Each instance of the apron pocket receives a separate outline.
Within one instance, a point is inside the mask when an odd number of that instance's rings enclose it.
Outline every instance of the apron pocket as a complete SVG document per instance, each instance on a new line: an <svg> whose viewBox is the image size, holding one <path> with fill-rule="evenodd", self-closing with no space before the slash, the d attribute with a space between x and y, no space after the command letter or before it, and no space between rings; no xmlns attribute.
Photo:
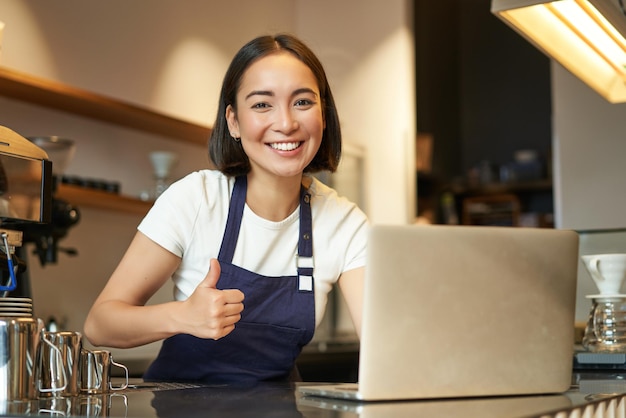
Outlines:
<svg viewBox="0 0 626 418"><path fill-rule="evenodd" d="M301 341L305 338L306 330L274 325L244 322L239 321L235 326L235 330L230 334L222 339L225 346L229 345L230 340L238 346L242 343L246 346L246 350L228 350L230 355L228 360L247 368L289 372L301 350Z"/></svg>

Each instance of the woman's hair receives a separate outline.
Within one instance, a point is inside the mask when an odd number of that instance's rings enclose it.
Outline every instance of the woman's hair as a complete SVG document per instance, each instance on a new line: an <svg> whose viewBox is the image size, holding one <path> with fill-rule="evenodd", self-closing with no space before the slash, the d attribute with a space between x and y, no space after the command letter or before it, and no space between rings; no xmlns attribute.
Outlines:
<svg viewBox="0 0 626 418"><path fill-rule="evenodd" d="M236 98L244 73L256 60L274 53L285 51L290 53L310 68L316 79L320 92L323 116L325 123L321 144L317 153L309 165L305 168L304 172L314 172L326 170L332 172L336 171L341 155L341 135L338 115L335 107L335 103L322 65L313 52L301 41L292 35L284 34L273 36L262 36L254 39L242 47L234 57L225 75L220 94L218 110L216 120L209 139L209 157L218 170L229 176L234 176L246 174L250 171L250 164L241 144L232 138L228 129L226 117L226 108L231 105L236 114L237 109Z"/></svg>

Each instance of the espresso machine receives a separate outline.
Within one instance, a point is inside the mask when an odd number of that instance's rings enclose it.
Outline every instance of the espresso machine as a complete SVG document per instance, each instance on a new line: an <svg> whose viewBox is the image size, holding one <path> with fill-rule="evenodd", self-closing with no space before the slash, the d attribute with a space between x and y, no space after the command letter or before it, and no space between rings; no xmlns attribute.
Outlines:
<svg viewBox="0 0 626 418"><path fill-rule="evenodd" d="M24 283L17 280L18 275L24 273L26 269L25 261L16 257L16 249L22 248L25 229L39 226L43 227L51 221L52 211L52 164L46 152L15 132L5 127L0 127L0 273L0 296L29 293L30 289L24 289Z"/></svg>
<svg viewBox="0 0 626 418"><path fill-rule="evenodd" d="M27 139L8 128L0 126L0 297L31 297L30 280L26 264L25 244L34 243L34 253L42 265L57 262L58 241L67 235L68 229L77 223L80 218L78 209L67 202L54 197L57 178L53 171L53 164L46 147L55 143L43 143ZM74 254L76 250L66 249L67 253ZM56 148L47 148L55 152Z"/></svg>

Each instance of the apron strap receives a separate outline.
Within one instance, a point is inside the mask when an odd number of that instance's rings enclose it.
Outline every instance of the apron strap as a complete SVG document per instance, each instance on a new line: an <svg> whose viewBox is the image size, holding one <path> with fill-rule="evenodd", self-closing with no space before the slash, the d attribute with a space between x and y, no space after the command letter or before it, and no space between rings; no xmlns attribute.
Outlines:
<svg viewBox="0 0 626 418"><path fill-rule="evenodd" d="M314 267L312 235L312 218L310 202L311 196L303 186L301 189L300 210L300 227L297 258L298 286L298 290L302 292L309 292L313 291L313 273Z"/></svg>
<svg viewBox="0 0 626 418"><path fill-rule="evenodd" d="M233 258L238 238L245 204L247 188L247 177L243 175L236 178L231 198L225 231L223 236L218 259L220 263L224 262L231 263Z"/></svg>

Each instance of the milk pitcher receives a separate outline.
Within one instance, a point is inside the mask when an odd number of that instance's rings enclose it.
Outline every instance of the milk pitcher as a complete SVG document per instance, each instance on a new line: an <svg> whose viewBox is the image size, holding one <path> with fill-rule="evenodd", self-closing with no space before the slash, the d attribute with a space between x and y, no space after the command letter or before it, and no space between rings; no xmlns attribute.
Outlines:
<svg viewBox="0 0 626 418"><path fill-rule="evenodd" d="M128 370L123 364L115 362L110 351L106 350L89 350L83 349L80 362L80 385L82 393L93 394L103 394L112 391L127 389L129 377ZM125 382L118 386L113 386L111 382L111 371L112 365L121 368L125 373Z"/></svg>
<svg viewBox="0 0 626 418"><path fill-rule="evenodd" d="M35 370L35 362L40 335L44 325L41 319L29 317L0 317L0 383L0 402L7 401L23 401L37 398Z"/></svg>
<svg viewBox="0 0 626 418"><path fill-rule="evenodd" d="M37 358L37 389L41 397L52 396L75 396L80 394L79 368L82 345L82 333L70 331L42 331Z"/></svg>

